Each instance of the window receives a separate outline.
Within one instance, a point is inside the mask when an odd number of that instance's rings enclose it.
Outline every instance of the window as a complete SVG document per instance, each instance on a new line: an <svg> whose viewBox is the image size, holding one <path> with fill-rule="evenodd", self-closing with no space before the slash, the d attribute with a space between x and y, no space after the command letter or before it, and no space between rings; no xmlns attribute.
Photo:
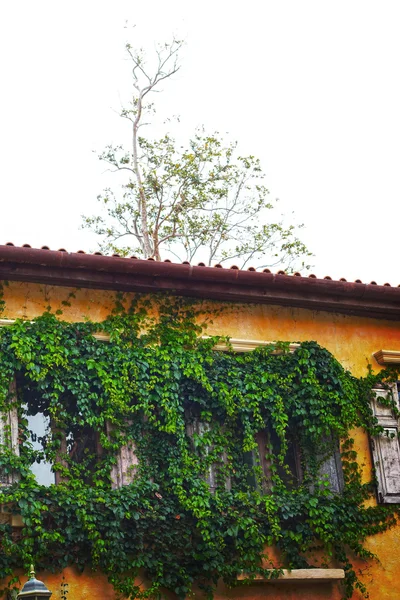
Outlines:
<svg viewBox="0 0 400 600"><path fill-rule="evenodd" d="M378 486L377 490L378 500L381 503L400 503L400 458L399 425L398 417L396 413L400 408L398 385L393 384L388 387L377 387L372 390L371 406L378 423L383 429L382 433L376 436L371 439L371 448Z"/></svg>
<svg viewBox="0 0 400 600"><path fill-rule="evenodd" d="M20 435L17 405L17 388L21 397L18 401L22 402L23 409L22 418L26 427L26 441L30 443L37 459L31 464L31 471L35 477L38 484L46 486L60 483L68 480L68 470L72 465L81 466L84 480L90 482L96 463L101 457L104 451L100 443L99 434L87 425L77 426L64 426L54 421L45 410L43 403L23 378L11 382L9 397L10 409L0 416L0 444L10 449L14 455L19 456L20 452ZM110 474L112 490L131 483L136 475L138 461L136 456L134 444L130 442L120 448ZM18 474L10 468L3 467L0 471L0 486L8 486L18 480ZM106 423L106 435L112 442L113 436L113 429L111 424ZM48 444L50 440L56 443L52 450L48 453Z"/></svg>
<svg viewBox="0 0 400 600"><path fill-rule="evenodd" d="M247 464L253 467L261 467L262 477L262 490L267 493L271 488L271 481L272 473L270 455L278 455L280 451L280 441L274 430L266 430L256 435L257 448L245 455L244 459ZM318 474L321 479L326 479L330 490L335 493L342 493L344 486L344 479L340 453L339 440L330 435L322 445L325 449L324 454L317 454L312 457L318 467ZM304 481L308 467L307 463L312 461L302 455L300 444L295 432L289 430L287 435L288 441L288 446L285 458L285 465L276 465L277 474L288 487L296 487ZM249 484L257 485L255 476Z"/></svg>
<svg viewBox="0 0 400 600"><path fill-rule="evenodd" d="M247 484L251 487L256 488L265 493L270 493L272 485L272 457L279 454L281 445L278 437L272 429L267 428L255 435L256 447L252 450L243 453L242 457L244 470L235 475L240 478L245 473ZM344 486L344 480L338 439L330 435L323 444L324 454L314 455L310 463L314 461L317 466L319 478L327 480L329 489L334 493L342 493ZM301 484L305 479L309 465L307 465L308 458L302 455L298 438L294 431L289 431L287 436L288 440L288 446L285 458L285 466L276 464L274 468L286 486L293 488ZM186 433L199 457L208 458L213 449L207 438L210 427L209 423L201 421L200 416L194 416L188 410L185 415L186 423ZM225 452L221 452L207 468L204 478L207 483L211 493L214 494L217 488L229 490L236 482L224 473L227 457Z"/></svg>

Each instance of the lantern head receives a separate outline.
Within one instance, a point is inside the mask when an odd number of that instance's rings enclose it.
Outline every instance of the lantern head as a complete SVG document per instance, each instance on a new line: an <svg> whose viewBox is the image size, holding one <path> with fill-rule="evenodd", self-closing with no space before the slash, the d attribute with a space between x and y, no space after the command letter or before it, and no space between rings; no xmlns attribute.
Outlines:
<svg viewBox="0 0 400 600"><path fill-rule="evenodd" d="M35 572L32 564L30 573L31 577L25 584L22 589L17 596L17 599L26 600L39 600L52 597L52 592L47 589L43 582L40 581L35 578Z"/></svg>

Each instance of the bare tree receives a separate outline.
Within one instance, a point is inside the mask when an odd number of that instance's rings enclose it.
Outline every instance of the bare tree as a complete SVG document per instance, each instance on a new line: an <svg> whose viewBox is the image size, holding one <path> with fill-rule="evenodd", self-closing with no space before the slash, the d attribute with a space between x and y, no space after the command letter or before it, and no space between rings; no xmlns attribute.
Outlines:
<svg viewBox="0 0 400 600"><path fill-rule="evenodd" d="M260 163L254 156L243 157L238 154L236 143L225 144L218 132L208 136L203 129L195 131L186 148L178 147L174 139L167 134L160 139L152 140L138 134L144 124L143 117L154 110L153 104L148 102L149 95L160 90L160 84L179 71L179 53L182 47L182 41L174 39L156 50L156 65L153 70L149 69L143 53L134 51L130 45L126 45L127 55L132 62L133 96L129 107L122 109L121 116L130 122L132 129L132 147L128 152L121 146L109 145L98 157L117 171L128 171L128 177L118 195L108 188L98 197L105 214L84 218L84 226L93 230L102 237L101 249L127 255L132 252L146 258L161 260L161 253L190 261L199 258L208 264L236 259L243 266L253 259L260 266L283 265L286 269L306 267L305 261L311 254L296 235L298 227L291 225L287 228L282 221L272 222L268 217L275 204L269 200Z"/></svg>

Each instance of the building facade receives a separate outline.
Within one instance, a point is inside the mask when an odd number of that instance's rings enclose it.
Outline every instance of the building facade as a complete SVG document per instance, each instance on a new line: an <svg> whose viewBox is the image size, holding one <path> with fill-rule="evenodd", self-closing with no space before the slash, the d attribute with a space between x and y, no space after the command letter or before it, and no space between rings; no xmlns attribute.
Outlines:
<svg viewBox="0 0 400 600"><path fill-rule="evenodd" d="M356 377L367 376L369 365L377 372L389 365L400 365L400 287L331 280L250 270L229 269L95 255L8 245L0 247L0 278L3 282L1 325L6 328L18 318L29 322L47 311L56 314L62 311L62 319L69 322L103 321L111 314L120 295L124 293L124 302L162 292L172 297L195 298L209 305L209 310L218 309L206 333L230 338L231 350L242 353L276 341L288 342L295 349L298 343L312 341L327 349L346 370ZM375 466L377 483L375 497L370 501L371 505L400 503L400 459L397 416L388 408L379 408L378 400L374 409L378 422L393 434L375 442L361 430L354 430L353 436L364 480L370 480ZM342 583L343 571L335 564L317 568L283 572L278 580L256 581L233 589L220 584L215 595L219 598L266 598L297 600L331 598L339 600L343 595ZM399 525L368 538L367 546L380 560L355 560L354 565L361 580L367 587L371 599L387 600L400 596L400 585L397 575L400 566ZM42 573L38 575L54 593L53 597L61 597L59 590L63 575L69 586L69 598L79 600L90 597L114 600L115 592L105 576L87 569L82 573L70 566L61 574ZM132 448L126 448L112 478L116 486L130 484L125 468L136 460ZM51 477L51 466L36 472L38 477ZM17 531L22 525L18 516L13 514L11 524ZM353 598L362 598L361 593L355 589ZM19 444L15 434L12 443ZM56 478L45 484L57 483Z"/></svg>

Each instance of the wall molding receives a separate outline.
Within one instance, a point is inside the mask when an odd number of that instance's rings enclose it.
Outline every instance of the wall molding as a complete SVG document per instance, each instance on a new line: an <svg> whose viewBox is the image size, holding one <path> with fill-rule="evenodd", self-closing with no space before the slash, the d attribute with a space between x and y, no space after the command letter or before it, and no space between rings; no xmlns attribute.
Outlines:
<svg viewBox="0 0 400 600"><path fill-rule="evenodd" d="M230 338L229 342L221 341L214 346L214 350L229 352L229 351L238 352L248 352L260 347L266 347L275 344L276 342L260 340L252 340L236 338ZM110 341L110 336L102 332L93 334L93 337L99 341L108 342ZM0 327L5 326L10 326L16 321L12 319L0 319ZM294 352L301 344L296 343L289 343L289 352ZM281 352L278 348L274 353L279 353ZM210 336L201 336L206 339ZM220 336L224 338L229 336Z"/></svg>
<svg viewBox="0 0 400 600"><path fill-rule="evenodd" d="M400 351L388 350L380 350L372 354L378 363L383 366L388 365L400 365Z"/></svg>
<svg viewBox="0 0 400 600"><path fill-rule="evenodd" d="M275 344L277 342L258 340L251 340L235 338L230 338L229 343L225 342L219 342L214 346L214 350L224 351L243 352L248 352L260 347L265 347L270 346ZM300 347L300 344L296 343L289 343L289 351L292 352L296 349ZM274 353L279 353L281 352L278 348Z"/></svg>

